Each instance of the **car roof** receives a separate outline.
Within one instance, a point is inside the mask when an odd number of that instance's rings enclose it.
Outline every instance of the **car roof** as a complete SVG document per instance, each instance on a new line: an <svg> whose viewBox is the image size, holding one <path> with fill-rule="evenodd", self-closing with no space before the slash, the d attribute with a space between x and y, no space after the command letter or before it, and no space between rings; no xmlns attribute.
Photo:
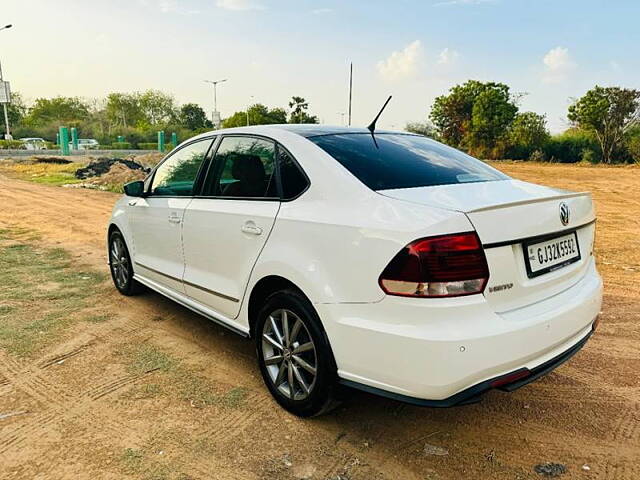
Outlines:
<svg viewBox="0 0 640 480"><path fill-rule="evenodd" d="M361 133L370 134L370 130L360 127L335 126L312 124L283 124L281 125L273 125L273 127L292 132L308 138L309 137L325 135L346 134ZM411 134L408 132L401 132L386 130L376 130L375 134L387 134L391 133L400 134Z"/></svg>
<svg viewBox="0 0 640 480"><path fill-rule="evenodd" d="M360 127L354 127L336 126L313 124L269 124L263 125L246 126L216 130L198 135L198 137L205 136L212 134L252 133L259 134L276 130L288 132L296 134L306 138L325 135L348 134L371 134L368 129ZM380 130L376 130L375 134L388 134L417 135L412 133L404 131Z"/></svg>

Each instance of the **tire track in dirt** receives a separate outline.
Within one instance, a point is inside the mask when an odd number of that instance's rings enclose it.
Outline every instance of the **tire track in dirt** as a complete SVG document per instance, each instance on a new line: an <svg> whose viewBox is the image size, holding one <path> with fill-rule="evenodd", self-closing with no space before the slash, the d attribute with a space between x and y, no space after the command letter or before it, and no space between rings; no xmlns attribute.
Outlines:
<svg viewBox="0 0 640 480"><path fill-rule="evenodd" d="M12 448L15 448L19 446L39 430L45 429L54 424L58 420L58 415L52 411L46 410L31 416L29 413L22 417L29 419L19 424L10 430L0 433L0 454L3 454Z"/></svg>
<svg viewBox="0 0 640 480"><path fill-rule="evenodd" d="M627 406L622 410L615 428L611 431L611 439L618 442L621 441L637 443L640 439L640 403L636 403L632 406ZM640 462L640 451L638 454L638 462Z"/></svg>
<svg viewBox="0 0 640 480"><path fill-rule="evenodd" d="M38 365L41 369L46 369L50 367L55 364L59 364L63 361L69 358L73 357L82 353L88 348L96 344L94 342L90 342L81 345L72 349L68 351L45 359L39 362Z"/></svg>
<svg viewBox="0 0 640 480"><path fill-rule="evenodd" d="M51 404L57 405L72 398L70 393L56 385L49 382L40 376L40 372L36 371L33 366L21 364L16 361L7 354L5 354L0 365L3 375L7 376L11 382L15 387L20 389L29 396L41 403L46 405Z"/></svg>
<svg viewBox="0 0 640 480"><path fill-rule="evenodd" d="M160 370L160 368L153 368L142 373L123 376L110 381L95 386L85 391L84 395L94 401L106 396L132 384L143 378L148 376L153 373Z"/></svg>

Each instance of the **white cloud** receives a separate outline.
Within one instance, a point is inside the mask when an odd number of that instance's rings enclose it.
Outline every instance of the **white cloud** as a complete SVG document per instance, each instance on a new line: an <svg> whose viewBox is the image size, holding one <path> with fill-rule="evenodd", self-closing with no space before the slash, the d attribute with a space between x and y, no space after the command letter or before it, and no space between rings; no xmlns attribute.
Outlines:
<svg viewBox="0 0 640 480"><path fill-rule="evenodd" d="M455 49L449 49L448 47L439 52L437 63L443 65L451 65L456 62L460 55Z"/></svg>
<svg viewBox="0 0 640 480"><path fill-rule="evenodd" d="M409 77L415 73L422 51L421 41L417 40L406 46L402 51L394 51L386 60L378 62L377 67L378 71L382 77L388 80L394 80Z"/></svg>
<svg viewBox="0 0 640 480"><path fill-rule="evenodd" d="M544 57L543 61L548 70L553 71L557 71L565 69L571 62L567 48L557 47L550 50Z"/></svg>
<svg viewBox="0 0 640 480"><path fill-rule="evenodd" d="M215 5L221 8L229 10L241 11L246 10L261 10L265 8L262 4L255 3L251 0L217 0Z"/></svg>
<svg viewBox="0 0 640 480"><path fill-rule="evenodd" d="M318 8L311 11L311 13L315 15L319 15L331 13L333 12L333 9L331 8Z"/></svg>
<svg viewBox="0 0 640 480"><path fill-rule="evenodd" d="M576 66L575 62L571 58L567 48L558 46L548 51L543 58L543 62L545 67L545 71L542 79L547 83L557 83L566 80L569 74Z"/></svg>

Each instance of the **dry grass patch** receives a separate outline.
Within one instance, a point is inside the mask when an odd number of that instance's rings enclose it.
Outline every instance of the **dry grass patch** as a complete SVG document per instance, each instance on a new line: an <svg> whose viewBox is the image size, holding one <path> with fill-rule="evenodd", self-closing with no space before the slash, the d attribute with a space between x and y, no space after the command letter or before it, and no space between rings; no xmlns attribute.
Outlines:
<svg viewBox="0 0 640 480"><path fill-rule="evenodd" d="M41 163L35 163L26 162L22 163L4 163L0 164L0 173L5 174L10 177L45 184L58 186L66 184L73 184L83 182L74 176L76 170L84 166L84 163L79 162L75 162L67 164Z"/></svg>
<svg viewBox="0 0 640 480"><path fill-rule="evenodd" d="M107 279L104 274L82 269L71 261L70 255L62 249L40 247L35 241L33 236L23 231L0 230L0 270L2 274L0 281L0 347L18 356L27 356L54 342L68 325L80 317L79 312L87 307L97 292L96 287Z"/></svg>

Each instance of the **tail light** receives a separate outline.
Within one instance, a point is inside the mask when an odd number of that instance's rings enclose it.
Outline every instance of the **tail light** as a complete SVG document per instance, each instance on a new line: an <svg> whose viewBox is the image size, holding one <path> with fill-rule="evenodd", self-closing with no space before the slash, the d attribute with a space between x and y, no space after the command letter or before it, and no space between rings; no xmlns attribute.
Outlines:
<svg viewBox="0 0 640 480"><path fill-rule="evenodd" d="M488 281L489 273L485 255L476 232L465 233L432 237L416 240L408 245L396 255L382 273L379 279L380 287L389 295L416 297L451 297L482 293Z"/></svg>

